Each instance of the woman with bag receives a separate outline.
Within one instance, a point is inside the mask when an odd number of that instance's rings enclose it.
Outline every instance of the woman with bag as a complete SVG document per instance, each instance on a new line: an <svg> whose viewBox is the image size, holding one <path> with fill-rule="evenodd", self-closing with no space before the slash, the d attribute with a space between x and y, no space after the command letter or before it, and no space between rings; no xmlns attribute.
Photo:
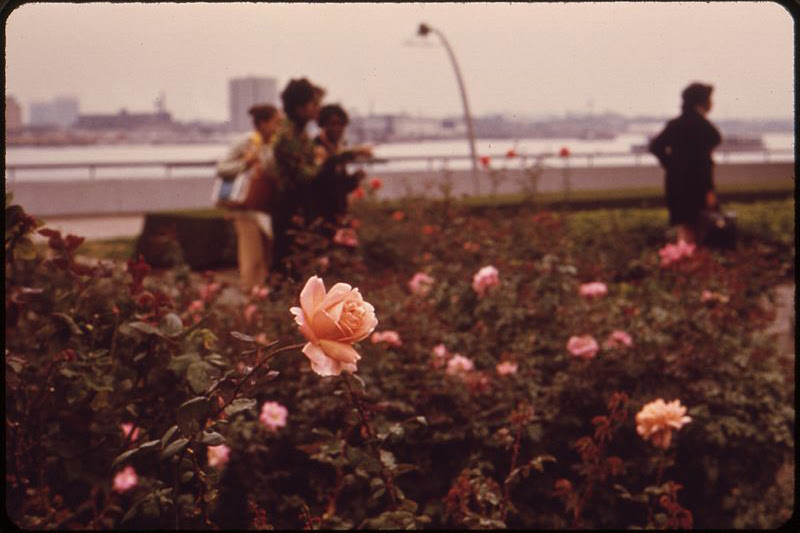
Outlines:
<svg viewBox="0 0 800 533"><path fill-rule="evenodd" d="M239 195L227 201L223 205L229 209L237 237L237 256L242 289L249 292L253 287L265 283L267 275L272 243L272 222L269 214L275 173L272 140L281 122L281 112L274 106L266 104L253 106L249 111L254 123L254 131L233 146L227 156L217 164L217 175L227 183L236 181L235 193Z"/></svg>
<svg viewBox="0 0 800 533"><path fill-rule="evenodd" d="M716 209L717 201L714 189L712 150L721 143L720 132L705 118L712 106L711 95L713 86L699 83L691 83L682 93L682 112L680 116L669 121L662 132L652 139L648 148L658 159L661 166L665 168L666 201L669 212L669 224L677 227L678 242L696 243L698 225L703 209Z"/></svg>

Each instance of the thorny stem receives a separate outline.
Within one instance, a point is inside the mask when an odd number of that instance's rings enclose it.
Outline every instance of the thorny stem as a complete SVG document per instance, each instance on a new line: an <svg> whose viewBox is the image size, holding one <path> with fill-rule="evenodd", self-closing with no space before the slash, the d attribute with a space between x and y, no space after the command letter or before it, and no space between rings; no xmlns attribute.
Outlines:
<svg viewBox="0 0 800 533"><path fill-rule="evenodd" d="M376 436L369 421L369 419L361 404L356 397L353 391L346 373L343 380L345 384L352 402L360 416L362 425L366 429L369 438L370 448L381 467L380 471L381 477L386 487L386 491L389 495L390 499L390 505L392 510L397 510L397 497L395 489L393 476L384 466L377 449L375 447Z"/></svg>
<svg viewBox="0 0 800 533"><path fill-rule="evenodd" d="M263 360L259 361L242 379L240 379L230 399L217 409L217 411L208 419L213 420L235 399L236 399L243 385L248 382L253 375L255 373L275 356L279 353L286 351L300 348L304 346L304 343L300 343L277 348L265 356ZM260 353L260 348L257 349Z"/></svg>
<svg viewBox="0 0 800 533"><path fill-rule="evenodd" d="M518 458L520 447L522 427L522 423L518 423L516 430L515 441L513 447L511 463L509 471L509 477L514 472ZM510 479L507 477L504 483L504 494L501 509L501 513L502 521L505 522L510 504L510 487L509 483Z"/></svg>

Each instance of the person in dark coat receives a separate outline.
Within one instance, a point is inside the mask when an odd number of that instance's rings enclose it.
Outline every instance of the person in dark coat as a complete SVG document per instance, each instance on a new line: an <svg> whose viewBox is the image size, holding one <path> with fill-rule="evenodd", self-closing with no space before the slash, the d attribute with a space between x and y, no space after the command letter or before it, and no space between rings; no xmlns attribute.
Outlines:
<svg viewBox="0 0 800 533"><path fill-rule="evenodd" d="M315 149L326 159L315 181L312 202L312 211L315 217L321 218L321 233L329 239L333 238L337 229L343 225L347 214L347 195L358 187L365 174L362 169L348 174L346 164L360 157L371 157L371 149L366 146L347 149L344 133L349 121L348 113L338 104L327 104L320 109L317 122L321 130L314 140Z"/></svg>
<svg viewBox="0 0 800 533"><path fill-rule="evenodd" d="M669 121L664 128L649 144L649 151L654 154L665 171L666 201L669 213L669 224L677 227L678 240L690 243L695 243L695 232L701 210L715 208L717 204L713 176L712 150L721 143L721 136L717 128L705 118L712 106L711 94L713 90L713 86L700 83L691 83L682 93L682 112L680 116Z"/></svg>

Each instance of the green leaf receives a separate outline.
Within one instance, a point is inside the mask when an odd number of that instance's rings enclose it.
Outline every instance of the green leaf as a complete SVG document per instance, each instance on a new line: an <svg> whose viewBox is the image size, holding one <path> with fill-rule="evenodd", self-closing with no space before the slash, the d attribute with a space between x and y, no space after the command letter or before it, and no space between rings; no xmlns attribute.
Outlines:
<svg viewBox="0 0 800 533"><path fill-rule="evenodd" d="M210 446L216 446L225 443L225 438L220 434L216 432L212 431L205 431L202 436L201 443L206 444Z"/></svg>
<svg viewBox="0 0 800 533"><path fill-rule="evenodd" d="M209 376L207 370L209 366L206 362L201 361L190 364L187 371L187 377L190 386L195 393L199 394L207 390L211 386L212 380Z"/></svg>
<svg viewBox="0 0 800 533"><path fill-rule="evenodd" d="M161 439L160 438L161 447L164 448L174 435L178 429L178 425L174 425L168 429L163 435Z"/></svg>
<svg viewBox="0 0 800 533"><path fill-rule="evenodd" d="M139 451L140 449L136 448L122 453L113 460L110 467L112 470Z"/></svg>
<svg viewBox="0 0 800 533"><path fill-rule="evenodd" d="M154 440L148 441L142 444L137 448L140 450L145 450L149 449L154 448L159 445L161 441L160 439L158 439Z"/></svg>
<svg viewBox="0 0 800 533"><path fill-rule="evenodd" d="M177 337L182 333L183 325L181 318L176 313L168 313L162 318L160 328L164 335L171 338Z"/></svg>
<svg viewBox="0 0 800 533"><path fill-rule="evenodd" d="M189 438L180 438L175 441L164 449L161 454L161 459L167 459L180 452L187 446L189 442Z"/></svg>
<svg viewBox="0 0 800 533"><path fill-rule="evenodd" d="M255 338L251 336L236 331L232 331L230 332L231 336L232 336L238 340L245 342L252 343L256 342Z"/></svg>
<svg viewBox="0 0 800 533"><path fill-rule="evenodd" d="M75 335L83 335L83 333L79 326L76 324L72 317L66 314L58 312L54 312L56 313L51 313L51 316L55 317L61 320L65 324L67 325L71 333Z"/></svg>
<svg viewBox="0 0 800 533"><path fill-rule="evenodd" d="M234 400L226 407L224 411L226 415L231 416L236 413L252 408L256 406L256 400L247 398L239 398Z"/></svg>
<svg viewBox="0 0 800 533"><path fill-rule="evenodd" d="M164 336L161 330L147 323L139 321L135 321L128 324L129 327L146 334L150 334L155 335L162 337Z"/></svg>
<svg viewBox="0 0 800 533"><path fill-rule="evenodd" d="M183 434L189 436L194 435L201 428L209 409L209 401L207 397L200 396L190 400L179 406L177 413L177 425Z"/></svg>
<svg viewBox="0 0 800 533"><path fill-rule="evenodd" d="M19 239L14 250L15 257L19 259L26 260L31 260L37 257L37 253L36 248L32 241L26 237L22 237L24 238Z"/></svg>

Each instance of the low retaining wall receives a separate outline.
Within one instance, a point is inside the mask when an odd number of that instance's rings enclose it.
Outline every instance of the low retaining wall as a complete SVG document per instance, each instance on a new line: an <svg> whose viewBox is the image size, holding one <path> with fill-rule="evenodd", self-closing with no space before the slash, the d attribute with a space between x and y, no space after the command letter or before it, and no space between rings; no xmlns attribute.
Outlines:
<svg viewBox="0 0 800 533"><path fill-rule="evenodd" d="M59 181L25 181L6 184L6 192L14 193L14 201L36 216L102 215L137 214L154 211L211 207L212 176L207 175L194 177L176 177L161 179L110 179ZM448 182L452 185L451 194L457 196L492 193L492 176L497 182L496 193L501 194L519 192L530 181L522 169L510 168L504 170L480 171L478 190L469 170L444 171L372 172L383 180L383 185L378 195L382 198L397 198L411 194L438 197L443 195L442 183ZM571 191L583 191L651 187L661 187L663 183L663 170L656 166L634 166L559 168L545 168L537 181L537 191L543 193L564 192L567 176ZM787 189L792 189L795 175L793 162L763 162L759 163L724 163L716 165L715 178L718 186L737 183L750 185L757 191L760 183L785 184Z"/></svg>

